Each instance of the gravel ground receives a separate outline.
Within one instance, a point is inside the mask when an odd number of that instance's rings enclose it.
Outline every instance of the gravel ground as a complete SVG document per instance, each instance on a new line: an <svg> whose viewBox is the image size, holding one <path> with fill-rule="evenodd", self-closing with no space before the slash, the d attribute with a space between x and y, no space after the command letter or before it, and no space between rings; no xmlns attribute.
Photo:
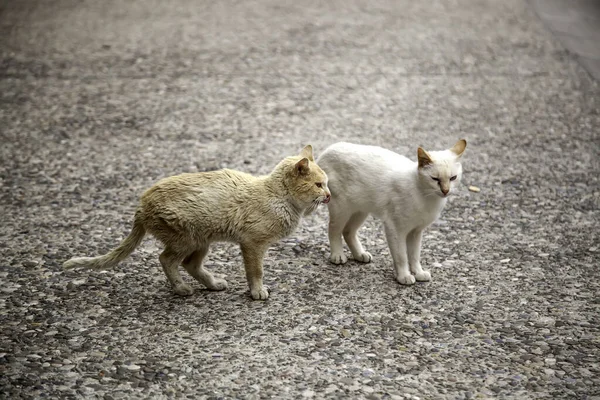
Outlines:
<svg viewBox="0 0 600 400"><path fill-rule="evenodd" d="M524 0L344 1L161 1L24 0L0 3L0 209L0 398L308 398L429 399L508 398L600 398L600 273L598 268L600 184L600 88L547 31ZM257 174L266 173L283 157L312 142L317 153L338 140L382 145L414 158L418 144L430 149L450 147L460 136L468 139L462 190L449 201L441 220L426 232L423 251L424 265L433 272L433 281L403 288L392 277L391 261L380 222L369 219L361 236L375 259L372 264L329 265L325 208L308 218L293 236L273 246L267 257L265 282L271 287L271 298L264 303L250 300L238 248L232 245L214 245L207 267L226 276L231 286L224 292L210 292L193 283L197 293L185 299L173 295L158 263L159 245L150 238L114 271L62 271L61 263L73 255L99 255L113 248L128 232L137 200L147 186L167 175L229 167ZM467 191L469 184L482 188L479 193Z"/></svg>

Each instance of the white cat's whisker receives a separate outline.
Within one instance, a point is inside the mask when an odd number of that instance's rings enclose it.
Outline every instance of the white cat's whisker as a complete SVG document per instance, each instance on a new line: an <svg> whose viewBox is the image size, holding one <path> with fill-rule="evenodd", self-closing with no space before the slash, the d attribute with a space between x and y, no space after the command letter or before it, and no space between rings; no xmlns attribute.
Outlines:
<svg viewBox="0 0 600 400"><path fill-rule="evenodd" d="M425 193L423 197L426 198L433 196L439 196L437 191L431 191L427 193Z"/></svg>

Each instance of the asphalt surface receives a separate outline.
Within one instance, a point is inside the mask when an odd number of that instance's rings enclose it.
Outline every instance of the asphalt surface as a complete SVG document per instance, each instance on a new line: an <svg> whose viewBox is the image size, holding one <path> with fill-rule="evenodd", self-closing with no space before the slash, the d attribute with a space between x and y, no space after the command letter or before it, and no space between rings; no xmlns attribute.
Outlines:
<svg viewBox="0 0 600 400"><path fill-rule="evenodd" d="M361 398L376 399L559 398L600 399L599 207L600 203L600 87L575 56L549 31L529 3L523 0L355 1L157 1L0 1L0 398ZM463 137L467 139L462 190L450 200L439 221L425 233L422 264L432 272L433 281L404 288L395 282L381 223L370 218L360 234L374 260L372 264L329 265L325 208L306 219L296 233L272 247L266 259L265 280L272 292L266 303L250 300L238 247L228 244L213 246L206 267L227 278L230 289L215 294L192 282L196 294L183 299L172 294L158 262L159 247L151 237L114 271L62 271L61 264L71 256L100 255L117 245L128 232L138 198L154 181L169 175L227 167L257 174L268 173L280 159L311 143L317 153L338 140L380 145L414 158L419 144L428 149L444 149Z"/></svg>
<svg viewBox="0 0 600 400"><path fill-rule="evenodd" d="M596 80L600 80L600 38L600 2L596 0L529 0L532 6L545 25L561 43L588 71Z"/></svg>

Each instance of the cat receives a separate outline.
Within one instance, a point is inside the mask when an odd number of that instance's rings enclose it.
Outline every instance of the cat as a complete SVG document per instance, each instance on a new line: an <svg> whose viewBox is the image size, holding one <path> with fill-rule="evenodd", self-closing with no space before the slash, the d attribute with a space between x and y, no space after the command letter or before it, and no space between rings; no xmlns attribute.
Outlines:
<svg viewBox="0 0 600 400"><path fill-rule="evenodd" d="M328 176L332 199L328 205L329 221L330 261L335 264L342 264L348 261L343 251L342 235L356 261L367 263L372 261L372 255L363 249L357 235L358 230L370 213L382 220L388 244L393 260L395 278L400 284L410 285L418 281L430 281L431 273L422 269L420 261L422 231L437 219L445 205L448 197L460 184L462 173L462 167L459 161L466 147L466 140L461 139L449 150L428 152L419 146L417 153L417 162L380 147L339 142L328 147L318 159L318 163Z"/></svg>
<svg viewBox="0 0 600 400"><path fill-rule="evenodd" d="M314 161L312 146L303 147L299 156L288 157L281 161L268 176L258 177L229 169L207 172L187 173L162 179L144 193L136 211L131 234L115 249L104 256L74 258L63 263L65 268L86 267L96 269L112 268L134 251L148 232L164 244L165 248L158 259L176 295L192 295L193 289L182 280L178 267L180 263L191 276L211 290L225 290L228 282L213 275L201 265L212 242L231 241L240 244L251 297L255 300L266 300L269 296L269 290L263 283L263 259L269 245L290 234L295 230L303 216L315 210L320 203L328 203L331 197L327 184L327 176Z"/></svg>

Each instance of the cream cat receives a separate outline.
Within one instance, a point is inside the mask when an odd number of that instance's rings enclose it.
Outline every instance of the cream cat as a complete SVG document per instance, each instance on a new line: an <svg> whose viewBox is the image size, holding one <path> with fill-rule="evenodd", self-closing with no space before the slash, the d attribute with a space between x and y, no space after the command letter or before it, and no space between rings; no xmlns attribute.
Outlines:
<svg viewBox="0 0 600 400"><path fill-rule="evenodd" d="M317 162L328 176L332 199L328 206L330 218L329 227L330 261L336 264L342 264L348 261L343 251L343 236L355 260L367 263L372 260L372 255L364 250L356 233L370 213L383 221L387 240L394 263L394 275L399 283L409 285L419 281L430 281L430 272L423 270L420 261L422 231L437 219L446 203L447 197L455 190L461 180L462 168L459 160L466 147L466 140L460 140L449 150L428 152L419 147L417 153L419 162L414 162L405 157L380 147L359 145L347 143L337 143L326 149Z"/></svg>
<svg viewBox="0 0 600 400"><path fill-rule="evenodd" d="M309 144L302 151L299 156L287 157L277 165L270 175L257 178L245 173L227 169L209 172L181 174L161 180L144 193L135 215L132 232L116 249L105 255L97 257L74 258L64 263L65 268L84 267L102 269L113 267L133 252L148 232L153 235L166 246L159 258L165 274L178 295L192 295L193 289L184 283L177 268L181 263L189 274L208 288L214 290L225 290L228 282L214 276L202 266L202 262L212 242L223 241L232 241L240 244L247 278L252 298L264 300L269 296L268 288L263 285L263 259L270 244L292 233L298 225L302 216L315 210L319 204L329 202L330 194L327 185L327 176L314 162L312 148Z"/></svg>

